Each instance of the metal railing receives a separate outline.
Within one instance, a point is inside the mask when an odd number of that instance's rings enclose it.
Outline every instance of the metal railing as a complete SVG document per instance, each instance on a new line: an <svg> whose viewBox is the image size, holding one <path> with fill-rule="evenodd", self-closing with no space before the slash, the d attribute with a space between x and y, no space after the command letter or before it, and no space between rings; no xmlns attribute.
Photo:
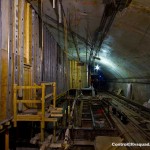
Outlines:
<svg viewBox="0 0 150 150"><path fill-rule="evenodd" d="M20 121L40 121L41 123L41 141L45 140L44 139L44 134L45 122L53 122L55 126L55 122L57 122L57 118L52 118L48 117L51 115L47 115L45 109L45 100L51 97L53 98L53 106L52 104L53 109L56 109L56 83L54 82L51 83L43 83L40 85L28 86L17 86L15 83L14 88L14 96L13 101L14 119L14 127L17 127L17 122ZM18 105L19 103L26 104L41 104L41 108L40 112L37 112L37 114L30 114L18 113ZM41 89L42 93L41 95L41 99L25 99L19 100L18 97L19 90L36 90L40 89ZM52 89L52 93L50 93L46 94L46 90L47 86L51 86L53 90ZM57 117L61 117L61 115L59 116L55 116ZM60 112L61 114L61 110L59 108ZM55 135L55 130L54 133Z"/></svg>

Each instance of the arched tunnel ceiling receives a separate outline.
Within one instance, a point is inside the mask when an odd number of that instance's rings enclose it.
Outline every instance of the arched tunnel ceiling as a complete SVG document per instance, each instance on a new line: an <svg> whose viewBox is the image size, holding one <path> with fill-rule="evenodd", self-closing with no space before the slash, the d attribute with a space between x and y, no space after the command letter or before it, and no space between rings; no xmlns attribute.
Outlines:
<svg viewBox="0 0 150 150"><path fill-rule="evenodd" d="M98 57L102 60L95 60L101 67L103 74L107 76L109 79L120 78L150 78L150 65L149 61L150 53L150 0L132 0L132 2L129 6L122 11L118 12L110 29L98 53ZM74 42L72 35L74 36L77 46L79 52L80 60L84 62L89 61L90 49L91 43L94 36L95 31L99 26L103 13L104 9L104 5L103 0L62 0L62 4L65 14L67 18L67 23L70 24L71 31L69 33L68 55L70 59L78 59ZM63 27L60 23L58 29L58 14L57 16L58 11L57 4L55 9L52 8L52 4L53 0L43 0L44 7L44 14L43 19L49 29L62 48L64 47L64 36ZM37 1L31 1L31 4L37 9Z"/></svg>

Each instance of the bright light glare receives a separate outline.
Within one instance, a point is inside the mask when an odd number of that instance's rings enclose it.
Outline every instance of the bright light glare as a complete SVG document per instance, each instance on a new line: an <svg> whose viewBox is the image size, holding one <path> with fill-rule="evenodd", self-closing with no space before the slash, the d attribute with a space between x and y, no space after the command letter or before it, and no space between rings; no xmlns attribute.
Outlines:
<svg viewBox="0 0 150 150"><path fill-rule="evenodd" d="M95 67L96 70L100 70L100 68L98 65L96 66Z"/></svg>
<svg viewBox="0 0 150 150"><path fill-rule="evenodd" d="M105 57L100 56L102 57L100 57L101 59L100 63L104 65L109 68L109 70L113 71L114 72L119 75L124 76L126 75L126 71L121 68L115 63L110 59Z"/></svg>

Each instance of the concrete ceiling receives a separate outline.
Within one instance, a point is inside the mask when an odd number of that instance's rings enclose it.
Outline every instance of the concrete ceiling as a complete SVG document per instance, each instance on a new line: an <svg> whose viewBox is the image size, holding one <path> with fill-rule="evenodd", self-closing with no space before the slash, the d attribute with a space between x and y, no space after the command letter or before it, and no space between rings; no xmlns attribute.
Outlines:
<svg viewBox="0 0 150 150"><path fill-rule="evenodd" d="M118 78L149 78L150 76L150 27L150 0L132 0L132 3L126 8L118 12L108 33L104 40L102 45L97 54L97 57L100 57L101 60L96 60L95 58L95 63L98 63L101 67L102 71L104 75L111 79ZM94 38L95 32L99 26L104 10L104 6L103 0L62 0L62 4L65 15L66 16L68 25L70 24L69 41L69 47L68 51L70 59L74 59L78 60L76 49L79 51L80 61L88 62L92 43L92 39ZM43 0L44 7L44 21L51 32L62 48L64 48L64 36L62 23L58 24L58 6L56 3L56 8L53 9L52 6L53 0ZM31 4L37 9L37 1L31 1ZM77 44L77 48L75 48L75 43ZM75 39L73 41L72 35Z"/></svg>

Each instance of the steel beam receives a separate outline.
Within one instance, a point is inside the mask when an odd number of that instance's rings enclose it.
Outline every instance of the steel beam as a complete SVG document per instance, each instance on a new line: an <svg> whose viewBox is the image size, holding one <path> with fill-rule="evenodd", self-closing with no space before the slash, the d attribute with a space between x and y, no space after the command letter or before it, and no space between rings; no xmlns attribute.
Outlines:
<svg viewBox="0 0 150 150"><path fill-rule="evenodd" d="M35 56L35 30L34 29L36 25L35 22L35 12L36 11L32 10L32 51L31 49L32 53L31 59L32 69L32 86L35 82L35 63L34 65L35 60L34 62Z"/></svg>
<svg viewBox="0 0 150 150"><path fill-rule="evenodd" d="M12 43L13 35L13 4L12 0L9 0L9 9L8 13L9 19L9 26L8 41L8 81L7 85L8 83L7 90L8 92L7 97L7 101L6 106L7 110L6 114L7 118L11 117L12 109L12 75L13 67L12 69L13 59L13 41Z"/></svg>
<svg viewBox="0 0 150 150"><path fill-rule="evenodd" d="M40 72L41 76L41 80L43 80L42 70L43 68L43 57L44 53L43 44L43 18L41 17L39 17L39 45L41 53L41 59L40 57L41 61ZM38 0L38 8L39 16L42 16L43 14L43 0Z"/></svg>
<svg viewBox="0 0 150 150"><path fill-rule="evenodd" d="M18 26L19 30L18 35L18 47L19 57L20 55L19 60L19 64L18 62L19 66L18 65L19 69L19 71L18 69L19 75L18 74L19 80L18 78L19 82L19 85L22 86L23 86L24 69L24 10L25 0L21 0L23 1L19 1L18 5L19 4L18 22ZM18 93L19 97L23 97L23 93L22 89L18 91L20 92ZM22 111L23 106L22 103L19 103L19 108L18 106L19 111Z"/></svg>
<svg viewBox="0 0 150 150"><path fill-rule="evenodd" d="M19 11L19 52L20 56L19 71L19 85L22 86L23 86L23 75L24 71L23 73L24 63L24 10L25 0L21 0L19 6L20 6ZM23 96L22 91L21 89L19 92L19 96L21 97Z"/></svg>
<svg viewBox="0 0 150 150"><path fill-rule="evenodd" d="M38 78L39 72L38 73L39 67L38 69L39 66L39 60L40 62L39 53L39 46L38 42L39 44L38 40L39 42L38 37L39 37L38 32L39 34L38 29L38 24L39 24L38 20L38 16L39 15L35 14L35 25L36 23L34 31L35 33L35 43L34 41L35 45L35 83L38 83L39 76Z"/></svg>
<svg viewBox="0 0 150 150"><path fill-rule="evenodd" d="M12 11L14 11L13 15L14 13L13 24L13 32L14 30L13 39L14 39L13 42L14 48L13 46L14 50L13 49L14 53L14 84L18 84L18 0L14 0L14 10Z"/></svg>

